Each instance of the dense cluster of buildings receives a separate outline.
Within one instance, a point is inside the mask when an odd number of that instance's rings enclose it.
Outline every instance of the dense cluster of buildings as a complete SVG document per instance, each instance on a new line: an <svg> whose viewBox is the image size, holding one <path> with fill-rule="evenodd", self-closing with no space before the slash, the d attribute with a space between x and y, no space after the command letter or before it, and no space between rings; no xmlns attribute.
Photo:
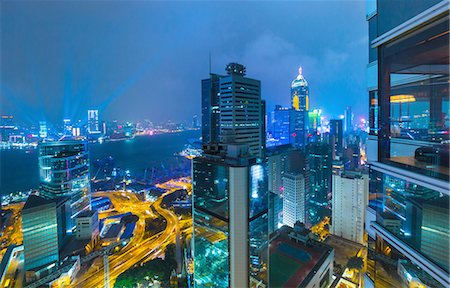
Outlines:
<svg viewBox="0 0 450 288"><path fill-rule="evenodd" d="M413 1L368 1L367 18L369 29L369 63L367 67L369 107L368 136L364 126L355 125L350 105L346 108L342 117L325 122L320 109L310 109L309 85L301 68L291 84L291 107L276 106L266 121L266 103L261 97L261 82L247 76L246 66L236 63L227 64L224 75L212 74L201 82L202 100L202 116L193 118L193 126L202 128L202 153L192 160L192 206L193 232L190 252L194 263L189 269L195 287L338 287L342 277L348 287L446 287L450 286L449 267L450 232L449 203L449 82L449 0ZM39 146L40 189L38 194L30 195L23 209L23 244L27 282L39 279L61 265L79 266L79 260L69 257L66 249L72 235L86 245L96 245L100 234L98 214L91 206L88 148L86 140L65 140L59 141L43 141ZM344 271L335 266L339 248L321 238L318 227L328 230L338 240L354 244L361 249L353 256L362 257L362 267L349 267ZM89 110L86 131L91 135L106 134L95 110ZM11 141L12 117L3 117L0 128L2 138ZM127 229L123 223L112 222L107 239L119 238ZM49 134L44 122L39 125L39 137L47 138ZM77 128L65 121L64 130L78 136ZM360 280L345 277L358 269Z"/></svg>
<svg viewBox="0 0 450 288"><path fill-rule="evenodd" d="M193 223L194 286L199 287L333 287L340 284L349 287L381 287L387 283L393 287L446 287L450 284L449 271L450 228L449 221L449 8L448 1L425 1L411 5L406 1L378 1L369 2L367 15L370 42L368 71L369 117L367 135L355 127L351 106L347 107L342 117L325 122L319 109L309 109L310 93L302 68L291 84L291 107L276 106L265 122L260 120L266 106L261 96L259 81L246 77L245 66L233 63L227 65L227 76L213 74L202 82L202 116L203 154L193 160ZM333 268L333 258L339 247L333 249L312 232L323 226L322 220L330 218L327 227L332 236L362 248L353 256L362 257L361 267L349 265L345 271ZM348 278L355 269L359 272L360 281ZM263 144L263 122L268 135L267 146Z"/></svg>

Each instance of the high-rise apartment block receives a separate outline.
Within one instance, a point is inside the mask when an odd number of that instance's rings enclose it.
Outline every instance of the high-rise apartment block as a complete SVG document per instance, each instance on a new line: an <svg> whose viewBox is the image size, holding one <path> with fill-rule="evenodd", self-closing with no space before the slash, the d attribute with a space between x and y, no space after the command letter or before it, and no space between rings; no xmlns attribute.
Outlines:
<svg viewBox="0 0 450 288"><path fill-rule="evenodd" d="M354 242L362 244L364 243L365 208L368 202L368 175L356 172L351 172L347 171L342 173L341 175L333 175L332 190L332 222L331 233L335 235Z"/></svg>

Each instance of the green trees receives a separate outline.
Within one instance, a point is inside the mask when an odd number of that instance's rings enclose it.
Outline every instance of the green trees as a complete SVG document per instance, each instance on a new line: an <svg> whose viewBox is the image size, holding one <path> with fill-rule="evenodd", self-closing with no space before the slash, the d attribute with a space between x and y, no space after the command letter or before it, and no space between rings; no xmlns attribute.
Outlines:
<svg viewBox="0 0 450 288"><path fill-rule="evenodd" d="M157 280L164 284L168 285L170 279L171 273L176 267L175 254L175 245L171 245L167 246L165 259L157 258L141 265L130 269L119 275L115 282L114 287L121 288L130 288L137 287L138 283L148 282L150 280ZM162 286L167 287L169 286Z"/></svg>

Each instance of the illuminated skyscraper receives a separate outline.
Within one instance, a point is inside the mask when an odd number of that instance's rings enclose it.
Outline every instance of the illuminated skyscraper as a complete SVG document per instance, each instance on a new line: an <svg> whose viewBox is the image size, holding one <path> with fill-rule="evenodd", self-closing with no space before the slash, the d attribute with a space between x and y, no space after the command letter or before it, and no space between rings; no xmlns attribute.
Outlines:
<svg viewBox="0 0 450 288"><path fill-rule="evenodd" d="M39 143L39 161L40 183L40 193L44 198L53 199L63 196L70 198L70 204L72 212L71 221L69 230L75 226L75 218L81 211L90 209L90 184L88 147L87 142L79 140L62 140L64 141L45 142Z"/></svg>
<svg viewBox="0 0 450 288"><path fill-rule="evenodd" d="M290 119L291 111L289 108L283 107L279 105L276 105L274 111L271 112L271 120L270 131L273 138L278 140L281 145L289 143L290 137Z"/></svg>
<svg viewBox="0 0 450 288"><path fill-rule="evenodd" d="M215 145L204 148L204 156L195 158L193 162L193 225L194 235L193 240L194 262L194 279L195 287L254 287L255 283L261 282L266 285L268 281L266 268L268 256L268 219L267 211L268 199L265 166L249 153L246 145Z"/></svg>
<svg viewBox="0 0 450 288"><path fill-rule="evenodd" d="M73 129L71 122L71 120L67 118L63 120L63 134L69 136L67 135L72 135L72 127Z"/></svg>
<svg viewBox="0 0 450 288"><path fill-rule="evenodd" d="M48 134L47 126L46 121L40 121L39 124L39 138L43 139L47 138Z"/></svg>
<svg viewBox="0 0 450 288"><path fill-rule="evenodd" d="M330 120L330 135L329 137L330 143L332 147L332 156L333 160L340 159L343 155L344 140L343 127L343 121L340 119L333 119L335 120Z"/></svg>
<svg viewBox="0 0 450 288"><path fill-rule="evenodd" d="M30 195L27 200L23 208L22 217L22 229L24 250L25 270L32 273L32 278L44 272L54 266L59 264L61 250L67 241L67 225L70 218L70 210L68 198L60 197L53 199L48 199L35 195Z"/></svg>
<svg viewBox="0 0 450 288"><path fill-rule="evenodd" d="M347 134L353 132L353 118L354 116L352 112L351 106L347 106L345 110L344 119L344 133Z"/></svg>
<svg viewBox="0 0 450 288"><path fill-rule="evenodd" d="M308 111L309 109L309 90L308 83L304 77L303 74L303 70L301 66L298 71L298 76L292 81L291 86L291 104L293 109L297 111Z"/></svg>
<svg viewBox="0 0 450 288"><path fill-rule="evenodd" d="M193 228L194 281L195 287L253 287L257 284L267 285L268 281L267 269L268 253L268 199L266 165L263 158L265 150L265 102L261 100L260 89L260 81L245 77L246 69L242 64L231 63L226 66L227 76L211 74L211 78L202 81L202 120L203 156L194 158L192 171L193 187Z"/></svg>
<svg viewBox="0 0 450 288"><path fill-rule="evenodd" d="M369 55L367 77L370 118L370 132L367 143L367 159L371 169L370 174L369 204L367 208L367 221L365 226L369 236L374 241L377 252L381 254L390 251L389 255L403 266L396 271L407 287L450 287L448 250L450 250L449 204L449 93L450 87L449 70L449 15L450 9L448 1L435 0L414 2L406 0L391 1L387 0L377 0L368 5ZM382 286L376 276L375 287Z"/></svg>
<svg viewBox="0 0 450 288"><path fill-rule="evenodd" d="M98 110L88 110L88 133L92 134L101 133L99 127Z"/></svg>
<svg viewBox="0 0 450 288"><path fill-rule="evenodd" d="M331 216L331 202L332 160L331 145L324 143L316 142L318 143L309 143L306 150L308 155L310 176L310 191L309 189L310 199L308 205L309 218L312 225L316 224L318 222L325 216Z"/></svg>
<svg viewBox="0 0 450 288"><path fill-rule="evenodd" d="M227 144L248 144L250 154L262 158L265 146L265 102L261 100L260 81L246 77L246 70L245 66L235 63L231 63L226 66L227 75L220 78L220 95L219 100L220 106L220 143Z"/></svg>
<svg viewBox="0 0 450 288"><path fill-rule="evenodd" d="M292 81L291 86L291 101L292 109L290 115L290 143L296 146L302 147L306 145L307 139L308 121L309 99L309 90L308 83L302 74L303 70L300 66L298 76Z"/></svg>

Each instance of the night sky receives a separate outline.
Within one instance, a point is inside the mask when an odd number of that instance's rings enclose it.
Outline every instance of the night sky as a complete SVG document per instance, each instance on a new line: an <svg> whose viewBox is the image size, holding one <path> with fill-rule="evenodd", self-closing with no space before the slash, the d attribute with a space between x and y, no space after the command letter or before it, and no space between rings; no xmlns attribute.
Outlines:
<svg viewBox="0 0 450 288"><path fill-rule="evenodd" d="M100 119L117 120L190 121L194 114L200 114L201 79L207 78L209 73L208 54L212 53L212 72L223 74L226 63L239 62L246 66L248 76L262 81L262 97L267 100L267 111L272 110L275 104L290 105L290 83L296 77L299 66L303 66L303 73L310 86L310 107L321 107L328 116L342 115L346 105L351 105L356 116L365 116L368 110L365 77L368 49L367 24L365 20L365 1L297 1L277 3L273 2L222 2L84 1L57 2L53 1L0 1L1 61L0 113L14 115L19 121L36 124L40 119L60 123L63 118L85 119L89 108L100 109Z"/></svg>

